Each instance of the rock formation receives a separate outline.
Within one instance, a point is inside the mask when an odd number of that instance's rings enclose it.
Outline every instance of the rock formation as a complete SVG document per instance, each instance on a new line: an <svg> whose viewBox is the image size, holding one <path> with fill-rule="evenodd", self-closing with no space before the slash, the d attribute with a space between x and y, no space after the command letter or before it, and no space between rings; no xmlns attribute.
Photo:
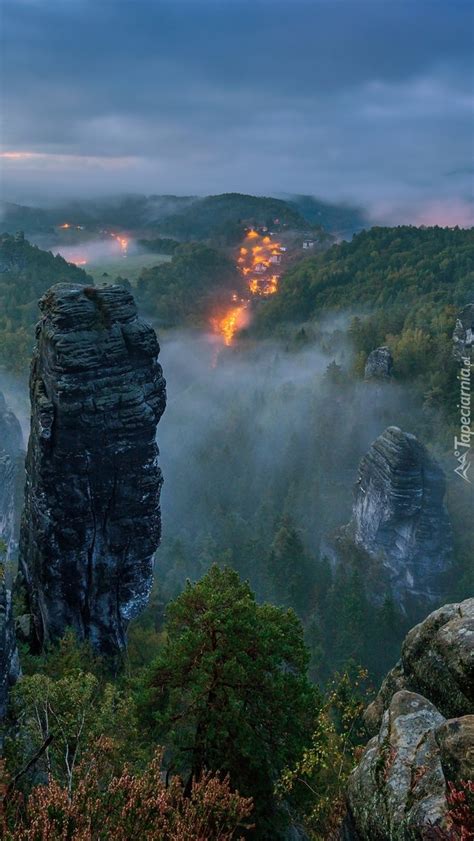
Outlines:
<svg viewBox="0 0 474 841"><path fill-rule="evenodd" d="M341 563L354 549L365 558L367 590L374 603L382 603L387 593L391 593L399 607L409 614L416 613L420 605L436 601L440 597L444 577L449 566L452 548L450 522L444 505L445 483L443 471L416 437L395 427L389 427L376 440L361 461L359 469L359 478L355 489L352 519L348 526L343 527L327 544L323 550L334 564Z"/></svg>
<svg viewBox="0 0 474 841"><path fill-rule="evenodd" d="M367 745L359 764L351 775L348 786L348 817L342 837L346 839L403 841L407 838L427 839L432 827L449 830L448 805L446 797L448 782L457 787L474 776L474 598L458 604L448 605L435 612L409 633L403 646L401 661L387 678L376 700L367 713L369 726L377 732Z"/></svg>
<svg viewBox="0 0 474 841"><path fill-rule="evenodd" d="M59 638L69 626L104 655L114 655L125 646L127 623L145 607L152 584L153 555L160 540L161 523L159 501L162 480L155 437L157 424L165 408L165 383L158 360L159 346L154 330L138 317L132 294L122 286L89 287L73 284L59 284L51 288L40 301L42 317L38 325L30 379L31 430L26 463L27 476L20 545L20 561L38 645Z"/></svg>
<svg viewBox="0 0 474 841"><path fill-rule="evenodd" d="M386 380L390 379L392 374L393 362L393 358L389 347L385 346L382 346L375 349L369 354L365 368L365 379Z"/></svg>
<svg viewBox="0 0 474 841"><path fill-rule="evenodd" d="M1 726L5 716L10 685L14 683L19 674L19 664L12 611L12 602L11 583L12 571L9 566L15 557L18 544L18 535L19 527L17 491L23 471L24 454L21 427L15 415L8 408L3 395L0 391L0 747L2 740Z"/></svg>
<svg viewBox="0 0 474 841"><path fill-rule="evenodd" d="M456 360L460 362L471 354L474 343L474 302L463 308L457 316L455 327L453 334L453 354Z"/></svg>

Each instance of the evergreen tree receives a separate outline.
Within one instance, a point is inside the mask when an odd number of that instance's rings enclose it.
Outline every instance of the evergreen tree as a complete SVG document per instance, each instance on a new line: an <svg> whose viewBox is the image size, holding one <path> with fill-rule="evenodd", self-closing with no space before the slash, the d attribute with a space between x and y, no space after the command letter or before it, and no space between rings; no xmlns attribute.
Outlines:
<svg viewBox="0 0 474 841"><path fill-rule="evenodd" d="M167 643L151 668L146 706L154 737L169 745L170 766L191 778L206 769L229 773L232 786L241 793L255 797L257 829L252 837L274 841L278 836L278 819L273 793L274 781L284 766L298 757L311 730L314 714L315 694L307 678L308 654L304 644L302 628L293 612L283 610L268 604L258 605L247 583L243 583L234 571L214 565L203 579L195 585L188 584L185 590L169 607L166 627Z"/></svg>

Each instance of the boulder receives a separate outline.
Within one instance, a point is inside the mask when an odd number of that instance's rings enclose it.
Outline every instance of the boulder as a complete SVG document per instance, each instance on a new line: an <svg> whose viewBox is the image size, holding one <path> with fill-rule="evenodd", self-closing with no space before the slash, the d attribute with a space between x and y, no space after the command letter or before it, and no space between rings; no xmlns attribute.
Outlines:
<svg viewBox="0 0 474 841"><path fill-rule="evenodd" d="M369 355L366 363L364 375L366 380L388 380L392 377L393 362L393 358L390 350L388 346L381 346L372 351Z"/></svg>
<svg viewBox="0 0 474 841"><path fill-rule="evenodd" d="M445 605L431 614L409 632L402 646L401 659L386 677L375 700L368 708L365 714L365 721L369 732L375 733L380 726L382 717L394 693L402 688L425 695L434 702L442 714L447 718L474 713L474 598L458 603Z"/></svg>
<svg viewBox="0 0 474 841"><path fill-rule="evenodd" d="M458 604L448 605L434 612L408 634L403 646L401 661L387 677L375 702L369 708L366 718L374 735L367 745L359 763L349 779L347 793L348 813L340 839L367 841L403 841L408 838L416 841L445 836L438 833L450 832L451 824L447 794L450 783L459 790L461 783L474 778L474 631L473 626L474 598Z"/></svg>

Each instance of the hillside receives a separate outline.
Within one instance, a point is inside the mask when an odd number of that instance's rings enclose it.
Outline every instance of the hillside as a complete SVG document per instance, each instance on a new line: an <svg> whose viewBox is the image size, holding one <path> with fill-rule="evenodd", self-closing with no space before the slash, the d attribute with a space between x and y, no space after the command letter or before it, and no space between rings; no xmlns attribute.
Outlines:
<svg viewBox="0 0 474 841"><path fill-rule="evenodd" d="M149 225L151 221L155 222L190 206L197 198L167 195L161 196L126 195L116 197L64 202L48 208L26 206L5 202L0 205L0 211L3 229L11 233L22 230L28 234L51 233L55 227L67 222L93 229L110 226L128 229L135 229Z"/></svg>
<svg viewBox="0 0 474 841"><path fill-rule="evenodd" d="M380 309L399 308L405 312L428 302L435 304L449 303L457 307L468 302L474 283L474 229L420 228L403 226L392 228L374 227L355 236L350 243L344 242L299 263L281 279L280 292L261 312L259 322L261 327L271 331L278 323L316 318L333 311L364 310L368 312Z"/></svg>
<svg viewBox="0 0 474 841"><path fill-rule="evenodd" d="M295 195L288 203L292 206L309 222L314 225L321 225L328 231L345 239L350 238L352 234L370 226L367 216L362 208L341 204L325 202L311 195Z"/></svg>
<svg viewBox="0 0 474 841"><path fill-rule="evenodd" d="M53 284L63 281L93 284L93 280L81 269L63 259L59 254L55 256L32 245L20 235L14 237L4 233L0 238L0 365L4 365L7 369L25 372L33 343L34 326L38 318L37 302L43 293Z"/></svg>
<svg viewBox="0 0 474 841"><path fill-rule="evenodd" d="M187 243L179 246L175 251L171 261L143 269L137 283L137 297L140 305L146 313L157 319L161 326L173 326L187 324L198 325L203 317L208 320L210 312L228 306L230 293L239 291L242 284L242 280L232 260L220 251L201 243Z"/></svg>
<svg viewBox="0 0 474 841"><path fill-rule="evenodd" d="M160 233L183 239L214 239L231 242L240 240L245 226L264 226L279 229L286 227L300 229L305 229L309 225L300 213L286 202L274 198L253 196L236 193L228 193L223 195L210 196L200 200L191 207L160 222L159 227Z"/></svg>

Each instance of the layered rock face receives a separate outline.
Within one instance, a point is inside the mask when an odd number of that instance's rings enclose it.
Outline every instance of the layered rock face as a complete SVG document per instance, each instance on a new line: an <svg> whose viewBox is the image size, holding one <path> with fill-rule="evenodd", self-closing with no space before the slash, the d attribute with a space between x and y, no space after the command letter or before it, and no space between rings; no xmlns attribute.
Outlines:
<svg viewBox="0 0 474 841"><path fill-rule="evenodd" d="M376 841L429 838L434 826L448 832L450 828L446 795L448 782L457 787L474 776L474 598L458 604L448 605L435 612L409 633L403 646L401 661L387 678L376 700L367 713L368 725L377 733L367 745L360 762L348 781L348 814L343 838Z"/></svg>
<svg viewBox="0 0 474 841"><path fill-rule="evenodd" d="M4 395L0 391L0 539L6 546L7 560L16 554L18 545L19 529L19 521L18 512L19 508L18 489L23 481L24 459L23 437L21 427L17 418L7 405Z"/></svg>
<svg viewBox="0 0 474 841"><path fill-rule="evenodd" d="M389 380L392 374L393 362L393 358L389 347L382 346L372 351L369 355L366 363L364 375L366 380Z"/></svg>
<svg viewBox="0 0 474 841"><path fill-rule="evenodd" d="M153 555L159 543L161 527L159 500L162 480L155 437L157 424L166 406L165 382L158 362L159 346L154 330L138 317L132 294L120 286L97 288L58 283L40 301L42 317L37 327L37 339L30 376L31 430L26 463L27 476L20 546L20 559L38 645L61 637L69 626L106 656L115 654L125 647L127 623L145 607L152 584Z"/></svg>
<svg viewBox="0 0 474 841"><path fill-rule="evenodd" d="M471 303L462 309L457 316L456 323L453 335L453 354L456 360L460 362L471 354L474 346L474 303Z"/></svg>
<svg viewBox="0 0 474 841"><path fill-rule="evenodd" d="M4 396L0 391L0 746L2 741L1 725L6 713L9 687L15 682L19 674L19 664L12 611L11 574L9 563L15 557L18 545L18 537L19 527L17 490L22 478L24 457L22 431L16 416L8 409Z"/></svg>
<svg viewBox="0 0 474 841"><path fill-rule="evenodd" d="M328 553L334 563L342 562L344 553L349 555L353 546L366 558L368 592L374 602L382 602L390 592L398 605L409 614L416 612L421 604L433 602L440 597L446 572L449 567L452 549L450 522L444 505L445 483L443 471L416 437L395 427L389 427L376 440L361 461L359 469L359 478L355 489L352 521L333 538Z"/></svg>

